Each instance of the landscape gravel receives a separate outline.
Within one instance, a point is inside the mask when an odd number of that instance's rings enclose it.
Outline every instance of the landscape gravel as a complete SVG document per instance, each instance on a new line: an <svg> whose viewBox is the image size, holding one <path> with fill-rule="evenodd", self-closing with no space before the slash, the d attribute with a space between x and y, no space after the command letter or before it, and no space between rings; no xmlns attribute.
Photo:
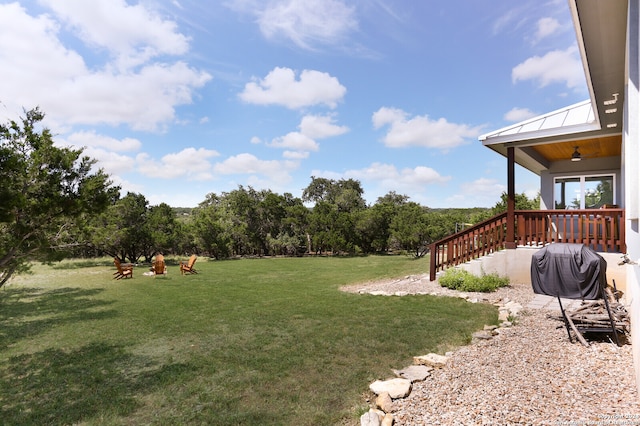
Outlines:
<svg viewBox="0 0 640 426"><path fill-rule="evenodd" d="M558 312L525 308L534 296L530 285L514 284L491 293L467 293L463 295L455 291L440 287L437 281L430 282L427 276L411 276L398 280L361 284L342 288L352 292L396 295L413 294L438 294L463 297L485 303L505 303L512 300L525 306L512 327L499 329L501 333L488 340L479 340L450 353L446 367L436 370L424 381L414 383L411 394L405 398L392 401L396 425L640 425L640 403L635 382L631 343L627 343L619 347L607 339L591 340L589 347L570 342L563 322L558 319Z"/></svg>

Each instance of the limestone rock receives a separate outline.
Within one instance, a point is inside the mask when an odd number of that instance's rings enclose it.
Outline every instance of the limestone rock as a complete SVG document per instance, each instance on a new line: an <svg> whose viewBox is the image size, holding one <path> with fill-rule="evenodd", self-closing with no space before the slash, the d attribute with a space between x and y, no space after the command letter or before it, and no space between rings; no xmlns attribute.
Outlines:
<svg viewBox="0 0 640 426"><path fill-rule="evenodd" d="M493 336L493 334L491 332L482 330L484 331L482 331L476 332L472 334L472 338L477 339L484 340L488 340L492 338Z"/></svg>
<svg viewBox="0 0 640 426"><path fill-rule="evenodd" d="M366 413L364 414L360 417L360 425L363 426L381 426L381 420L377 412L371 409Z"/></svg>
<svg viewBox="0 0 640 426"><path fill-rule="evenodd" d="M409 395L411 391L411 381L406 379L400 378L396 378L387 380L384 381L378 380L369 385L369 389L377 395L387 392L392 399L403 398Z"/></svg>
<svg viewBox="0 0 640 426"><path fill-rule="evenodd" d="M511 316L517 316L523 308L521 304L518 303L513 301L509 301L509 302L504 305L504 306L509 312Z"/></svg>
<svg viewBox="0 0 640 426"><path fill-rule="evenodd" d="M394 422L394 418L392 414L390 413L386 413L382 420L381 425L382 426L392 426Z"/></svg>
<svg viewBox="0 0 640 426"><path fill-rule="evenodd" d="M423 381L430 376L430 373L434 368L426 365L412 365L400 370L394 370L394 374L395 374L399 377L407 379L411 381L412 383L418 381Z"/></svg>
<svg viewBox="0 0 640 426"><path fill-rule="evenodd" d="M392 398L391 398L389 393L388 392L384 392L377 396L375 403L378 408L386 413L389 413L393 411Z"/></svg>
<svg viewBox="0 0 640 426"><path fill-rule="evenodd" d="M430 354L419 356L414 357L414 364L421 365L425 365L430 366L436 368L440 368L445 366L448 360L447 356L437 355L439 354L430 353Z"/></svg>
<svg viewBox="0 0 640 426"><path fill-rule="evenodd" d="M499 312L499 321L504 322L504 321L508 321L509 316L509 311L505 309L500 309Z"/></svg>

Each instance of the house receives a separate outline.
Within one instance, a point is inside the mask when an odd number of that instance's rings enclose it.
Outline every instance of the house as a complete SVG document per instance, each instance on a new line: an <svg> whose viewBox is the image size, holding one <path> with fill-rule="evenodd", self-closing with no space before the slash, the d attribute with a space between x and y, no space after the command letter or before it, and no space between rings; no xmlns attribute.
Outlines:
<svg viewBox="0 0 640 426"><path fill-rule="evenodd" d="M508 210L505 214L457 234L445 242L432 245L432 271L498 251L507 253L501 269L511 275L527 276L530 265L530 253L545 244L555 242L574 242L588 244L604 254L608 264L607 275L615 275L617 283L626 293L626 300L631 303L632 341L640 343L640 212L640 0L568 0L591 99L480 136L482 144L507 158L508 196ZM541 200L540 211L527 213L514 210L515 163L540 176ZM633 347L636 381L640 385L640 344ZM625 252L630 262L618 265Z"/></svg>

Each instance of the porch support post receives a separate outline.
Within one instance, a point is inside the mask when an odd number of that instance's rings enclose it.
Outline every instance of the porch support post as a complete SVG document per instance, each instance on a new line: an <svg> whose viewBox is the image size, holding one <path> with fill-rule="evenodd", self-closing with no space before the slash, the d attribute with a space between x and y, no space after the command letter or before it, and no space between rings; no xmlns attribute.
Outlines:
<svg viewBox="0 0 640 426"><path fill-rule="evenodd" d="M515 234L515 156L514 147L507 147L507 154L508 165L507 170L508 177L507 196L507 213L506 236L505 245L506 249L516 249Z"/></svg>

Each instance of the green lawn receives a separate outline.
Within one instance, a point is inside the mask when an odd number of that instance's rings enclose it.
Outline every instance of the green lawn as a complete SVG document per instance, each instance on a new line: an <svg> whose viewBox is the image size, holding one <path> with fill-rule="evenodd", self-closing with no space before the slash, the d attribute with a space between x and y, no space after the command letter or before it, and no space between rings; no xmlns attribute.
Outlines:
<svg viewBox="0 0 640 426"><path fill-rule="evenodd" d="M340 293L339 285L427 272L429 262L400 256L289 258L196 262L197 275L181 276L175 263L169 262L167 277L142 277L146 268L136 267L133 279L112 281L113 266L107 262L65 262L54 267L35 265L33 275L19 277L0 291L0 423L7 425L80 424L323 425L358 422L358 416L367 408L364 397L372 380L390 377L390 369L408 366L414 355L444 351L469 342L471 333L497 321L497 308L453 298L422 296L388 297Z"/></svg>

